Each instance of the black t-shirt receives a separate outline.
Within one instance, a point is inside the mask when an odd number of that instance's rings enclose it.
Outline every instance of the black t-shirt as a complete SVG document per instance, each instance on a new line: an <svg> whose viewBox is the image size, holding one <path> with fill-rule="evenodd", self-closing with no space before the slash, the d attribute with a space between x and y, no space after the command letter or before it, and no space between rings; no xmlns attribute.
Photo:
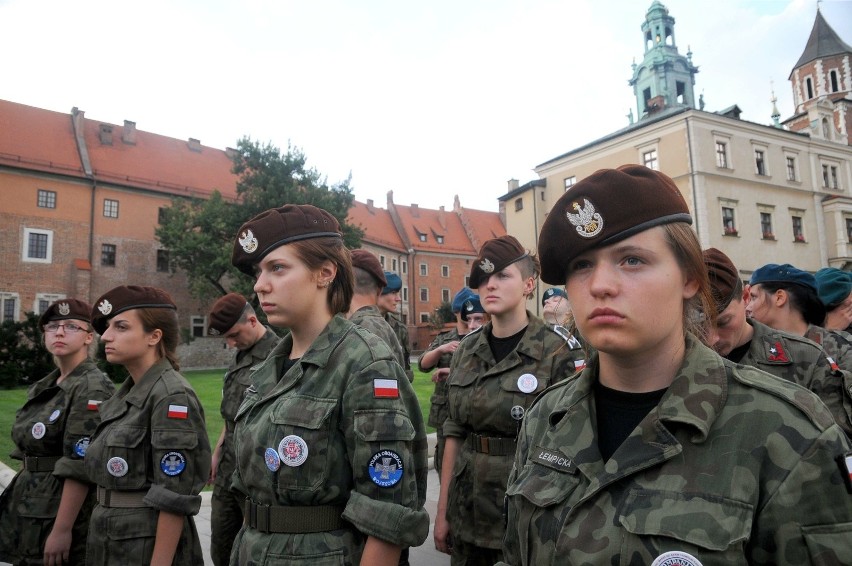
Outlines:
<svg viewBox="0 0 852 566"><path fill-rule="evenodd" d="M497 338L489 331L487 338L489 346L496 362L498 363L512 352L520 342L528 327L527 326L517 333L508 337L502 338Z"/></svg>
<svg viewBox="0 0 852 566"><path fill-rule="evenodd" d="M740 362L749 350L750 348L751 341L749 341L744 344L738 347L733 349L725 358L736 363L740 363Z"/></svg>
<svg viewBox="0 0 852 566"><path fill-rule="evenodd" d="M281 372L280 377L283 377L287 372L291 368L298 362L299 362L300 358L292 359L284 359Z"/></svg>
<svg viewBox="0 0 852 566"><path fill-rule="evenodd" d="M667 389L644 393L630 393L609 388L596 381L594 385L594 391L596 407L597 434L599 450L606 463L623 442L652 409L657 406Z"/></svg>

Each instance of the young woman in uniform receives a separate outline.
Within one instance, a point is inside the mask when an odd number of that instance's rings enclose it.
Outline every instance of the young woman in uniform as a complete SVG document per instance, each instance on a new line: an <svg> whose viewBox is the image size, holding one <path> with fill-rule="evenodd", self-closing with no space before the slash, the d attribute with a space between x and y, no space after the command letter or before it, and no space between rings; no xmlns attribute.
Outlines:
<svg viewBox="0 0 852 566"><path fill-rule="evenodd" d="M240 270L256 278L254 289L270 324L290 331L252 374L252 382L236 418L234 488L247 496L246 521L235 541L231 559L232 564L344 564L397 565L402 547L419 546L428 534L429 518L424 506L427 469L427 447L425 429L416 396L404 372L384 342L345 319L353 294L353 275L349 251L344 247L337 220L330 213L310 205L288 205L259 214L241 227L235 242L232 261Z"/></svg>
<svg viewBox="0 0 852 566"><path fill-rule="evenodd" d="M87 450L85 463L89 476L97 486L98 503L92 514L87 548L89 564L177 564L203 564L200 542L192 516L198 513L201 502L200 493L209 476L211 454L202 407L192 387L180 373L175 355L179 334L176 306L165 291L153 287L121 286L109 291L98 299L92 311L92 325L102 335L107 361L124 366L129 375L114 397L102 404L100 411L102 420Z"/></svg>
<svg viewBox="0 0 852 566"><path fill-rule="evenodd" d="M90 323L91 305L75 299L61 299L48 307L39 320L47 350L52 354L57 368L28 389L25 405L18 412L11 432L16 448L11 457L23 460L23 468L4 491L0 505L0 560L18 565L35 564L84 564L88 522L95 498L82 463L89 440L100 420L99 404L114 393L113 384L88 355L94 336Z"/></svg>
<svg viewBox="0 0 852 566"><path fill-rule="evenodd" d="M453 564L492 564L502 556L500 550L503 533L502 513L506 482L512 463L517 433L525 412L537 394L558 379L564 379L574 373L575 363L585 357L581 350L571 350L563 338L526 309L526 301L532 296L540 269L537 259L529 254L514 237L508 235L487 241L482 247L471 271L470 286L478 289L480 303L491 318L490 322L465 337L454 354L448 380L448 418L443 425L446 442L441 475L441 486L434 532L435 548L451 555Z"/></svg>
<svg viewBox="0 0 852 566"><path fill-rule="evenodd" d="M574 379L558 384L541 396L525 418L507 491L508 523L504 549L508 564L683 564L688 565L773 564L842 564L852 556L852 494L847 491L852 457L846 438L820 400L805 389L752 368L725 361L701 342L703 331L715 313L698 239L691 229L689 208L672 180L661 173L635 164L597 172L573 186L558 200L542 228L539 247L544 282L565 286L580 333L595 351L586 369Z"/></svg>

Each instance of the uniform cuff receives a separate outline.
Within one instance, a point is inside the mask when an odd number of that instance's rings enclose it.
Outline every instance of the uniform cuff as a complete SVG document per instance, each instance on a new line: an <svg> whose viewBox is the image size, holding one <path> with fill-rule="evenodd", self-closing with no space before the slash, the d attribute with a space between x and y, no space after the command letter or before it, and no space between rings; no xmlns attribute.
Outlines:
<svg viewBox="0 0 852 566"><path fill-rule="evenodd" d="M179 515L195 515L199 512L201 504L201 495L181 495L167 489L154 483L150 488L143 500L146 504L156 509Z"/></svg>
<svg viewBox="0 0 852 566"><path fill-rule="evenodd" d="M467 433L464 427L458 425L453 421L449 417L443 424L443 433L445 437L448 436L463 438L467 437Z"/></svg>
<svg viewBox="0 0 852 566"><path fill-rule="evenodd" d="M82 459L72 459L67 457L63 457L56 462L53 473L53 476L64 479L72 479L87 485L92 483L88 476Z"/></svg>
<svg viewBox="0 0 852 566"><path fill-rule="evenodd" d="M350 522L362 533L402 547L417 547L423 543L428 535L429 529L429 516L425 509L414 510L395 503L377 501L357 492L352 492L343 514L343 518Z"/></svg>

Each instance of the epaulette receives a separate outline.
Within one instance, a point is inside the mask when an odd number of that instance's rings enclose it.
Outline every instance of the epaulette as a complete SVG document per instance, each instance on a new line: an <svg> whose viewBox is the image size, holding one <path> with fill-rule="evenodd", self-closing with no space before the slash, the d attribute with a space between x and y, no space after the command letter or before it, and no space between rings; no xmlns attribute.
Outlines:
<svg viewBox="0 0 852 566"><path fill-rule="evenodd" d="M565 327L561 325L546 325L546 328L558 336L566 342L570 349L582 349L582 344L576 336Z"/></svg>
<svg viewBox="0 0 852 566"><path fill-rule="evenodd" d="M460 343L465 340L474 335L480 332L481 332L484 327L484 325L470 332L464 336L460 338Z"/></svg>

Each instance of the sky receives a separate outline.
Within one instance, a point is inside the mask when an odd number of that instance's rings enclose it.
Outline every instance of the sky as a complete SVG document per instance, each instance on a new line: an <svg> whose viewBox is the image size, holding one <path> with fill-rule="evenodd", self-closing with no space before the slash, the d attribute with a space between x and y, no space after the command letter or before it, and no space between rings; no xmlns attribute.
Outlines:
<svg viewBox="0 0 852 566"><path fill-rule="evenodd" d="M523 183L536 179L535 166L628 125L627 112L638 114L630 80L632 60L640 63L644 53L641 25L652 0L359 0L187 0L132 2L109 0L0 0L0 52L4 53L0 98L68 114L74 106L86 112L87 118L120 125L130 119L141 130L181 139L195 138L211 148L233 147L244 136L283 148L298 147L331 185L350 177L356 200L386 207L388 190L397 204L450 209L457 194L463 207L494 211L511 178ZM682 55L690 48L697 68L695 95L703 94L708 112L739 104L744 120L770 124L772 87L783 119L794 113L788 76L804 48L816 15L817 0L662 0L675 20L675 42ZM819 6L825 18L846 43L852 44L852 0L823 0Z"/></svg>

